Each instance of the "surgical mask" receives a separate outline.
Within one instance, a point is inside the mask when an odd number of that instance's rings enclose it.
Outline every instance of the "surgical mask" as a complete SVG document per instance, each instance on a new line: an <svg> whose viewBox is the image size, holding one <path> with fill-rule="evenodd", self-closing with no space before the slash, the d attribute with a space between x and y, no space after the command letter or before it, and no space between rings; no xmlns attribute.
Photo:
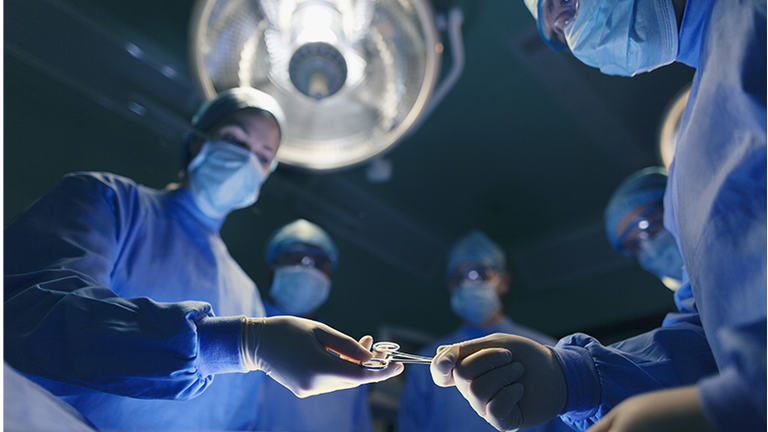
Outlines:
<svg viewBox="0 0 768 432"><path fill-rule="evenodd" d="M312 267L296 266L277 267L274 273L273 282L270 291L270 296L284 311L292 315L305 316L319 307L326 301L330 292L331 281L327 275L321 271Z"/></svg>
<svg viewBox="0 0 768 432"><path fill-rule="evenodd" d="M207 215L214 218L220 218L225 216L233 210L250 206L257 200L261 186L266 179L267 174L254 153L242 147L223 140L212 140L205 143L198 154L189 164L187 169L189 176L189 187L199 208Z"/></svg>
<svg viewBox="0 0 768 432"><path fill-rule="evenodd" d="M648 71L675 61L678 50L678 36L677 23L672 0L581 0L575 15L564 29L565 38L572 53L582 62L593 67L598 67L604 74L629 76Z"/></svg>
<svg viewBox="0 0 768 432"><path fill-rule="evenodd" d="M638 262L643 269L655 275L660 279L670 278L681 282L684 263L673 235L668 230L662 230L655 236L640 243L640 250L637 255Z"/></svg>
<svg viewBox="0 0 768 432"><path fill-rule="evenodd" d="M454 290L451 296L451 305L454 312L466 321L475 325L483 325L492 319L501 309L501 303L493 283L487 282L476 284L470 284L464 285Z"/></svg>

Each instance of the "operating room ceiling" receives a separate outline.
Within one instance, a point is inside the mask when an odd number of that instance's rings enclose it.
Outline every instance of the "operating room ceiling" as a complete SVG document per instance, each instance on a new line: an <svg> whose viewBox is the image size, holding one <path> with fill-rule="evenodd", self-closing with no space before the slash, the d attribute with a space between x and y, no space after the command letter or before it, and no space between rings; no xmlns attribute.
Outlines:
<svg viewBox="0 0 768 432"><path fill-rule="evenodd" d="M612 252L602 230L602 211L611 192L625 176L646 166L660 164L655 139L665 106L692 78L694 70L676 64L633 78L609 77L583 65L568 54L555 54L544 45L522 0L434 0L438 14L456 6L463 10L466 65L458 83L420 128L383 157L392 164L391 180L381 183L368 181L366 164L329 173L314 173L281 166L267 182L256 205L232 214L221 232L233 255L265 293L268 286L263 263L264 242L273 230L301 216L325 227L340 247L340 262L329 301L320 311L325 322L355 336L380 333L383 327L414 329L431 336L446 333L459 323L450 310L443 278L445 254L451 243L472 228L482 229L505 248L512 269L512 289L505 299L506 312L515 320L555 336L586 330L609 341L650 327L674 306L671 292L632 262ZM4 3L4 224L51 187L65 173L75 171L111 171L157 189L176 179L180 167L178 141L200 98L189 77L187 36L192 0L9 0ZM452 63L447 49L442 71Z"/></svg>

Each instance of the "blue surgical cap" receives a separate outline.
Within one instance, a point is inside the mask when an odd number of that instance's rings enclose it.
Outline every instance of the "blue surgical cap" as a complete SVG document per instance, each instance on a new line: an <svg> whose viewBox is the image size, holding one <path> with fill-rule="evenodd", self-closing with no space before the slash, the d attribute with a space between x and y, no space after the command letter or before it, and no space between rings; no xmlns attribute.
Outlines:
<svg viewBox="0 0 768 432"><path fill-rule="evenodd" d="M285 116L278 102L271 96L259 90L249 87L236 87L221 92L214 98L202 104L192 119L192 126L196 131L204 132L228 114L238 110L249 108L258 109L268 113L275 119L280 129L285 123ZM191 158L189 146L194 138L195 133L189 132L185 137L182 144L184 163L188 163Z"/></svg>
<svg viewBox="0 0 768 432"><path fill-rule="evenodd" d="M287 252L311 252L328 258L331 263L331 269L335 270L338 259L338 251L336 246L328 234L320 227L304 219L299 219L284 226L272 234L267 243L266 254L265 252L267 264L272 264L281 255Z"/></svg>
<svg viewBox="0 0 768 432"><path fill-rule="evenodd" d="M662 204L668 177L667 170L662 167L650 167L641 170L631 175L624 180L613 193L604 211L604 226L610 243L614 249L619 250L620 246L616 231L620 222L626 214L636 208L655 203Z"/></svg>
<svg viewBox="0 0 768 432"><path fill-rule="evenodd" d="M506 271L506 256L504 252L500 247L481 231L477 230L472 230L467 234L456 242L449 252L446 273L448 277L456 268L460 263L470 262L481 263L500 272Z"/></svg>

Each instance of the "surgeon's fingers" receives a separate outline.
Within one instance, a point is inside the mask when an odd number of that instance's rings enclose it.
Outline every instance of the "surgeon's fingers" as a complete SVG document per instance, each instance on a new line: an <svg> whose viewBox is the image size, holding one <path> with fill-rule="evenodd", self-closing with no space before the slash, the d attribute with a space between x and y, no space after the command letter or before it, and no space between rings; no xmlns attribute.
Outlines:
<svg viewBox="0 0 768 432"><path fill-rule="evenodd" d="M453 369L457 362L460 349L457 345L439 347L437 352L430 365L430 371L435 384L442 387L447 387L455 385L453 374Z"/></svg>
<svg viewBox="0 0 768 432"><path fill-rule="evenodd" d="M334 351L343 358L347 358L353 361L368 361L372 356L371 352L362 345L352 338L328 326L314 328L315 336L320 344L327 349Z"/></svg>
<svg viewBox="0 0 768 432"><path fill-rule="evenodd" d="M468 396L467 398L470 403L478 412L486 410L489 403L508 387L516 384L523 374L523 367L518 361L504 366L485 373L469 383Z"/></svg>
<svg viewBox="0 0 768 432"><path fill-rule="evenodd" d="M518 404L524 393L524 388L522 384L517 383L502 388L488 403L486 407L487 413L485 417L487 421L497 429L503 431L516 430L523 426L523 417L522 412Z"/></svg>
<svg viewBox="0 0 768 432"><path fill-rule="evenodd" d="M365 335L357 342L361 345L370 351L371 348L373 343L373 337L369 335Z"/></svg>
<svg viewBox="0 0 768 432"><path fill-rule="evenodd" d="M473 380L485 373L500 367L510 364L513 360L513 356L511 352L504 348L485 348L471 354L462 359L456 364L454 373L456 377L469 380Z"/></svg>
<svg viewBox="0 0 768 432"><path fill-rule="evenodd" d="M483 417L486 412L486 405L501 389L516 382L523 375L523 366L518 362L511 362L512 356L507 350L500 348L487 348L468 356L457 365L454 370L454 377L456 385L475 411Z"/></svg>

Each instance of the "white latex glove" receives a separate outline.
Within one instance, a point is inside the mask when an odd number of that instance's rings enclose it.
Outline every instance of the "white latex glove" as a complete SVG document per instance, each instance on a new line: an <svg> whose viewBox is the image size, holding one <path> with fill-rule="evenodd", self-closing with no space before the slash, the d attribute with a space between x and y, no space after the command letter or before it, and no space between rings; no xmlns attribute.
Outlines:
<svg viewBox="0 0 768 432"><path fill-rule="evenodd" d="M455 385L477 413L500 431L512 431L522 428L529 428L545 423L559 414L566 407L567 391L564 373L554 353L548 348L530 339L508 334L497 333L485 337L448 346L439 347L431 365L431 371L434 382L439 386L446 387Z"/></svg>
<svg viewBox="0 0 768 432"><path fill-rule="evenodd" d="M643 432L647 431L660 432L715 432L715 429L708 420L705 415L698 397L696 386L688 386L679 388L651 392L628 398L615 407L597 423L587 430L587 432Z"/></svg>
<svg viewBox="0 0 768 432"><path fill-rule="evenodd" d="M244 363L248 369L263 371L301 398L313 395L354 387L368 383L382 381L397 375L403 371L402 364L391 363L386 369L380 371L366 370L358 362L371 359L372 355L369 350L373 339L368 336L362 338L360 343L348 336L322 323L289 315L265 318L245 318L243 322L241 342L241 352ZM331 349L340 356L329 353L326 349Z"/></svg>

